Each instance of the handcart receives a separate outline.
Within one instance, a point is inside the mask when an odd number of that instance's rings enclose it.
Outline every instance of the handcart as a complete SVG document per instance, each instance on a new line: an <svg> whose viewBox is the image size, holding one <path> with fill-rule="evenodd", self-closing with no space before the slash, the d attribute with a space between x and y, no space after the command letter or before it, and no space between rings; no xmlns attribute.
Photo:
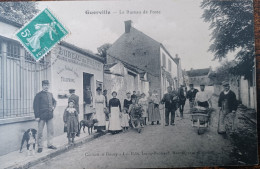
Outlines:
<svg viewBox="0 0 260 169"><path fill-rule="evenodd" d="M209 127L210 117L210 110L209 108L199 107L201 106L197 106L193 108L191 112L193 113L191 114L192 120L192 125L193 127L197 127L198 129L197 133L199 134L197 135L203 134L208 127Z"/></svg>

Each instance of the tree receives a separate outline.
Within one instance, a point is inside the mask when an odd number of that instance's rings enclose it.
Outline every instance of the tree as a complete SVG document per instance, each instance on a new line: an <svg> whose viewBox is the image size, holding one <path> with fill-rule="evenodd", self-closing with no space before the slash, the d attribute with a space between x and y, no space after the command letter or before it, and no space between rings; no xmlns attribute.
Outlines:
<svg viewBox="0 0 260 169"><path fill-rule="evenodd" d="M107 52L107 50L113 45L109 43L106 43L101 46L97 48L98 52L98 55L104 58L106 62Z"/></svg>
<svg viewBox="0 0 260 169"><path fill-rule="evenodd" d="M1 2L0 5L0 15L5 17L6 18L19 23L22 24L26 23L29 20L34 17L35 14L39 11L36 6L37 6L37 3L35 2L30 2L26 1L28 2Z"/></svg>
<svg viewBox="0 0 260 169"><path fill-rule="evenodd" d="M253 68L254 62L254 36L253 13L253 4L252 0L203 0L200 7L205 10L201 18L204 18L204 21L210 23L210 29L212 30L211 37L211 41L213 41L209 48L210 52L214 53L214 59L218 59L220 60L226 57L229 52L237 52L235 58L238 62L238 64L230 69L233 74L244 75L249 80L252 75Z"/></svg>

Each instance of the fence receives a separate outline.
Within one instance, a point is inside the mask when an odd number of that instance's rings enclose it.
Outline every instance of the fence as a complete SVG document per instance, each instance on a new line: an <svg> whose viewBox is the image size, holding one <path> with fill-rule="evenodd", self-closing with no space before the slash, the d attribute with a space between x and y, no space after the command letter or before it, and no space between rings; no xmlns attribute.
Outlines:
<svg viewBox="0 0 260 169"><path fill-rule="evenodd" d="M5 119L21 117L29 116L33 116L33 99L36 93L41 90L41 81L47 78L47 69L48 63L42 59L40 62L36 62L31 56L30 54L26 52L24 48L17 42L13 40L4 40L0 38L0 101L0 119Z"/></svg>

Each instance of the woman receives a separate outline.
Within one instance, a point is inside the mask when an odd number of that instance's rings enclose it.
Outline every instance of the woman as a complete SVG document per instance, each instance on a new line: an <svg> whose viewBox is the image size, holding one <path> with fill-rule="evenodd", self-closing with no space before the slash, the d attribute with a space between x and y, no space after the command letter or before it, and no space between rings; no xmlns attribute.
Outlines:
<svg viewBox="0 0 260 169"><path fill-rule="evenodd" d="M127 98L123 100L125 101L124 102L123 107L127 109L128 110L130 105L132 104L131 93L129 92L126 93Z"/></svg>
<svg viewBox="0 0 260 169"><path fill-rule="evenodd" d="M153 94L150 90L149 94L150 96L148 97L148 101L149 105L148 108L149 116L149 120L151 123L151 125L154 125L154 122L158 121L157 122L158 126L160 124L159 122L161 119L159 108L159 101L160 103L159 97L156 90L154 90Z"/></svg>
<svg viewBox="0 0 260 169"><path fill-rule="evenodd" d="M138 102L138 104L142 106L142 117L144 121L144 125L146 125L146 120L148 116L147 110L148 108L148 103L146 99L145 98L145 94L143 93L142 92L141 97Z"/></svg>
<svg viewBox="0 0 260 169"><path fill-rule="evenodd" d="M117 97L117 92L113 91L112 94L113 98L109 100L109 110L110 114L109 123L109 127L108 131L112 133L113 134L115 134L121 131L122 130L121 126L121 122L120 118L121 114L121 104L119 100L119 99L115 98Z"/></svg>
<svg viewBox="0 0 260 169"><path fill-rule="evenodd" d="M96 112L95 113L95 117L98 121L99 122L95 124L94 129L97 129L97 132L101 132L106 129L106 119L104 111L105 107L105 98L102 94L101 91L102 91L100 87L96 88L97 94L95 98L95 108Z"/></svg>

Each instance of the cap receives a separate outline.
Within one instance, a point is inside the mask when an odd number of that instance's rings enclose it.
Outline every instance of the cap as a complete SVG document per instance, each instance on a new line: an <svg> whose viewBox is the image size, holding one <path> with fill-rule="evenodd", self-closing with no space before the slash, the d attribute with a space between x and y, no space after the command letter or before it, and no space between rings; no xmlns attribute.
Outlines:
<svg viewBox="0 0 260 169"><path fill-rule="evenodd" d="M47 80L43 80L42 82L42 86L44 84L49 84L49 81Z"/></svg>
<svg viewBox="0 0 260 169"><path fill-rule="evenodd" d="M201 83L200 86L205 86L205 84L203 83Z"/></svg>
<svg viewBox="0 0 260 169"><path fill-rule="evenodd" d="M126 94L131 94L129 90Z"/></svg>
<svg viewBox="0 0 260 169"><path fill-rule="evenodd" d="M69 93L71 93L75 92L75 89L69 89Z"/></svg>
<svg viewBox="0 0 260 169"><path fill-rule="evenodd" d="M75 105L75 101L72 99L67 101L69 102L67 103L73 102Z"/></svg>
<svg viewBox="0 0 260 169"><path fill-rule="evenodd" d="M193 86L193 83L190 83L189 86Z"/></svg>
<svg viewBox="0 0 260 169"><path fill-rule="evenodd" d="M224 86L228 86L229 84L229 82L227 81L223 81L222 84Z"/></svg>
<svg viewBox="0 0 260 169"><path fill-rule="evenodd" d="M96 91L101 91L103 90L99 87L97 87Z"/></svg>

